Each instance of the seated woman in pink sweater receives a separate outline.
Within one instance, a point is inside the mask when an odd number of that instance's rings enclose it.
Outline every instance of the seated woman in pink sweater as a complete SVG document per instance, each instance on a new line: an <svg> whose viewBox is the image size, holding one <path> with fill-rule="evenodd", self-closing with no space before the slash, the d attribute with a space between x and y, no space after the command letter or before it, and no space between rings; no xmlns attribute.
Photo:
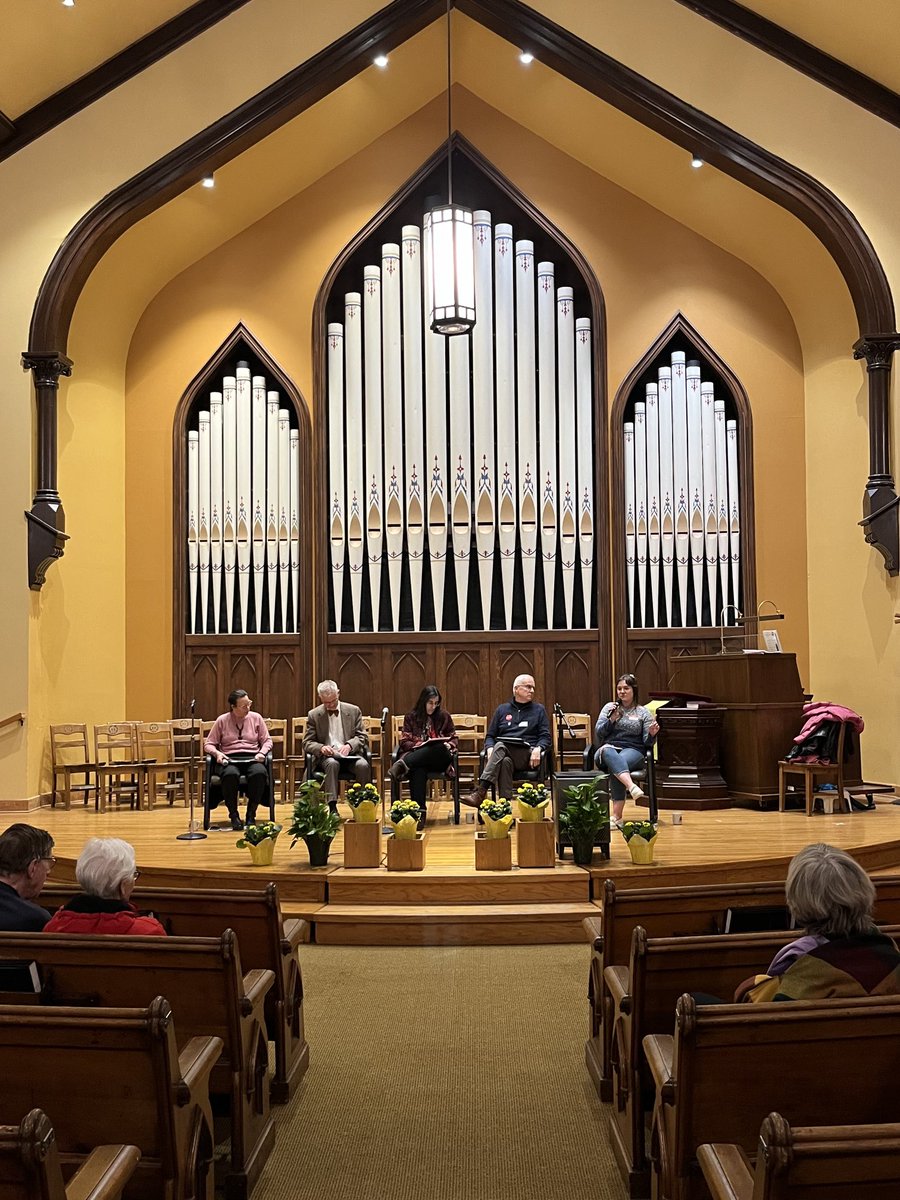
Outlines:
<svg viewBox="0 0 900 1200"><path fill-rule="evenodd" d="M166 936L166 930L155 917L140 913L129 900L140 872L136 868L134 848L128 843L118 838L91 838L86 844L76 864L76 879L83 890L55 913L44 928L46 933L107 934L128 934L150 936Z"/></svg>

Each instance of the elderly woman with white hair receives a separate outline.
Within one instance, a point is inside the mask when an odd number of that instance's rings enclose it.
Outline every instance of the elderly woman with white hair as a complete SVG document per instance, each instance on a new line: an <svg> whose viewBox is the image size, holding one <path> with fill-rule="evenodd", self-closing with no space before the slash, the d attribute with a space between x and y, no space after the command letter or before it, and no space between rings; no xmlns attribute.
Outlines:
<svg viewBox="0 0 900 1200"><path fill-rule="evenodd" d="M892 939L878 930L874 923L875 888L865 871L847 852L824 843L810 844L794 857L788 870L785 888L786 902L797 925L805 930L804 935L779 950L764 976L756 976L739 987L735 998L761 1002L804 999L850 998L863 996L900 994L900 952Z"/></svg>
<svg viewBox="0 0 900 1200"><path fill-rule="evenodd" d="M125 934L149 936L166 936L166 930L156 918L139 912L130 900L139 873L136 867L134 848L128 843L118 838L91 838L86 844L76 864L76 877L82 891L54 914L43 930L48 933L103 934Z"/></svg>

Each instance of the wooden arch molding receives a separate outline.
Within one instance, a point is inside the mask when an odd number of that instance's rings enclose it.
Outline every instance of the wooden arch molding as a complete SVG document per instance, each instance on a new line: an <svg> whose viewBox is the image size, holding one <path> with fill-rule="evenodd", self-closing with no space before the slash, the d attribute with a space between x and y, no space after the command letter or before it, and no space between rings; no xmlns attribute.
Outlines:
<svg viewBox="0 0 900 1200"><path fill-rule="evenodd" d="M662 89L517 0L449 0L454 7L517 47L527 43L548 67L673 142L702 155L705 160L797 216L827 248L847 283L860 325L857 355L867 357L870 386L870 473L866 496L866 538L878 547L894 574L898 568L898 505L890 471L886 377L894 349L899 344L889 283L873 246L851 211L830 191L806 173ZM376 15L104 197L71 230L48 268L36 299L23 366L35 373L38 427L37 486L29 529L29 559L42 563L62 554L65 524L56 484L56 394L59 376L71 369L65 354L72 313L86 281L106 250L133 224L257 142L368 67L373 44L388 52L446 12L443 0L395 0ZM43 580L31 575L31 586L40 587Z"/></svg>
<svg viewBox="0 0 900 1200"><path fill-rule="evenodd" d="M746 611L756 612L756 576L752 414L748 397L738 378L680 311L672 319L618 388L612 407L609 426L612 491L612 528L617 531L624 529L624 454L621 434L625 408L639 379L665 350L672 340L679 335L695 349L698 356L707 361L725 382L737 410L740 429L738 460L739 464L742 544L745 548L742 565L743 587ZM611 547L614 566L613 635L617 663L630 662L627 646L628 639L626 581L621 557L615 544ZM673 633L683 632L676 628Z"/></svg>

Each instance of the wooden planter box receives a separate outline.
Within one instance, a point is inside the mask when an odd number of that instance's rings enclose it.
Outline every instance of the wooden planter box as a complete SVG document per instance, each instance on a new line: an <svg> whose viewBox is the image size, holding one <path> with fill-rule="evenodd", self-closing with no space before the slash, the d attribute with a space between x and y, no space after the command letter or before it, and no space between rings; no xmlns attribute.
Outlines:
<svg viewBox="0 0 900 1200"><path fill-rule="evenodd" d="M425 866L425 835L419 834L415 840L407 839L402 839L392 836L387 839L387 870L392 871L422 871Z"/></svg>
<svg viewBox="0 0 900 1200"><path fill-rule="evenodd" d="M482 834L477 834L475 841L475 870L512 870L512 839L508 836L504 838L489 838Z"/></svg>
<svg viewBox="0 0 900 1200"><path fill-rule="evenodd" d="M555 832L554 823L550 820L543 820L539 822L516 822L516 857L519 868L554 868L556 863L555 848Z"/></svg>
<svg viewBox="0 0 900 1200"><path fill-rule="evenodd" d="M351 869L376 868L380 866L382 854L381 839L381 823L361 823L354 821L348 821L343 824L344 848L344 866Z"/></svg>

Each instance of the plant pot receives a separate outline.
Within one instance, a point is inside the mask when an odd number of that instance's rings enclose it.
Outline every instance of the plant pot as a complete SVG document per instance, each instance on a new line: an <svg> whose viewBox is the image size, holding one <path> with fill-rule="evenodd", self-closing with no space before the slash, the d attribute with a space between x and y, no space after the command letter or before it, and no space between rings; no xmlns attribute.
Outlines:
<svg viewBox="0 0 900 1200"><path fill-rule="evenodd" d="M302 837L308 849L310 866L319 867L327 865L331 844L334 838L324 838L319 835L307 835Z"/></svg>
<svg viewBox="0 0 900 1200"><path fill-rule="evenodd" d="M556 862L555 847L554 824L549 820L537 821L520 821L516 827L516 859L520 868L553 868Z"/></svg>
<svg viewBox="0 0 900 1200"><path fill-rule="evenodd" d="M592 860L594 848L594 839L593 835L585 837L576 837L570 834L570 839L572 846L573 856L573 860L576 865L589 866Z"/></svg>
<svg viewBox="0 0 900 1200"><path fill-rule="evenodd" d="M351 869L376 868L380 866L382 853L380 824L373 824L366 821L353 820L345 822L343 826L344 844L343 848L344 866Z"/></svg>
<svg viewBox="0 0 900 1200"><path fill-rule="evenodd" d="M647 840L639 836L632 836L627 843L631 857L633 863L643 865L652 864L654 860L654 845L658 835L654 835L651 839Z"/></svg>
<svg viewBox="0 0 900 1200"><path fill-rule="evenodd" d="M373 801L364 800L353 808L353 821L358 824L378 824L380 820L379 805Z"/></svg>
<svg viewBox="0 0 900 1200"><path fill-rule="evenodd" d="M545 802L537 806L533 806L527 804L517 800L518 816L519 823L538 823L544 821L548 810L549 802Z"/></svg>
<svg viewBox="0 0 900 1200"><path fill-rule="evenodd" d="M387 841L387 870L392 871L420 871L424 869L425 863L425 837L421 834L413 839L401 838L394 836L389 837Z"/></svg>
<svg viewBox="0 0 900 1200"><path fill-rule="evenodd" d="M248 843L245 848L249 851L253 865L266 866L273 864L273 859L276 839L272 838L265 838L257 844L252 844Z"/></svg>
<svg viewBox="0 0 900 1200"><path fill-rule="evenodd" d="M475 870L496 870L507 871L512 869L512 840L508 835L502 838L478 834L475 840Z"/></svg>

